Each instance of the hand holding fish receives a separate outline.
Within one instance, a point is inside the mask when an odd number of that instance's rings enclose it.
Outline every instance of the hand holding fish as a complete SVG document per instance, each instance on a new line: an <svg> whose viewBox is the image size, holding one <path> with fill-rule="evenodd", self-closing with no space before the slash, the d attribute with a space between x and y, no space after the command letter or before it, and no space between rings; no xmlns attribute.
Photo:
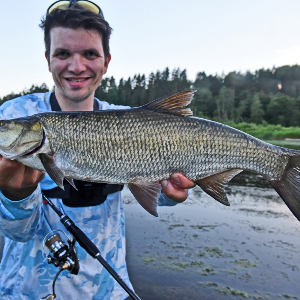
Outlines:
<svg viewBox="0 0 300 300"><path fill-rule="evenodd" d="M0 155L0 188L5 196L11 200L15 201L23 199L29 196L36 188L38 184L44 177L45 173L27 166L19 162L14 160L10 160L5 158Z"/></svg>
<svg viewBox="0 0 300 300"><path fill-rule="evenodd" d="M196 184L185 177L185 176L180 173L173 173L168 180L164 180L160 181L162 188L162 192L169 198L177 202L182 202L186 200L188 196L188 189L193 188Z"/></svg>

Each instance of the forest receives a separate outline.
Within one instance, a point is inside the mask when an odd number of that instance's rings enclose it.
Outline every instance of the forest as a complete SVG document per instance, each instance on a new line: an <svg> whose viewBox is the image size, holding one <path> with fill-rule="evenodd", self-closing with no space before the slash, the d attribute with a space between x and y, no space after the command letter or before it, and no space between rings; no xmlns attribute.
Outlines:
<svg viewBox="0 0 300 300"><path fill-rule="evenodd" d="M190 106L195 116L201 117L222 122L261 124L265 126L269 124L280 125L286 127L300 127L300 65L284 66L271 69L260 69L252 73L249 71L245 73L235 72L219 75L208 75L204 72L199 72L194 81L188 79L187 70L175 69L171 71L167 68L148 75L138 74L126 79L122 79L117 83L113 76L104 78L96 91L95 96L99 99L115 104L128 105L134 107L142 105L162 96L183 90L193 89L197 91ZM50 89L43 83L41 86L34 86L17 94L12 93L0 98L0 104L8 100L25 94L48 91Z"/></svg>

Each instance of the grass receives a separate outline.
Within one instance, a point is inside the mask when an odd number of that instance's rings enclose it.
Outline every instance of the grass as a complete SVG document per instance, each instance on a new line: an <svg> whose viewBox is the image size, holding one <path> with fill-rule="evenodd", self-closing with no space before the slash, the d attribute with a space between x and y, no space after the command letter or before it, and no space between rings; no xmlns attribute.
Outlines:
<svg viewBox="0 0 300 300"><path fill-rule="evenodd" d="M259 125L251 123L238 123L238 124L231 122L227 122L226 124L232 127L247 133L259 139L263 140L268 143L283 147L293 149L300 150L300 127L284 127L280 125L273 125L269 124L265 125Z"/></svg>
<svg viewBox="0 0 300 300"><path fill-rule="evenodd" d="M228 122L227 125L240 130L249 134L257 138L267 140L280 140L288 138L293 139L300 139L300 127L284 127L280 125L274 125L270 124L266 125L259 125L251 123L239 123L237 124L232 122Z"/></svg>

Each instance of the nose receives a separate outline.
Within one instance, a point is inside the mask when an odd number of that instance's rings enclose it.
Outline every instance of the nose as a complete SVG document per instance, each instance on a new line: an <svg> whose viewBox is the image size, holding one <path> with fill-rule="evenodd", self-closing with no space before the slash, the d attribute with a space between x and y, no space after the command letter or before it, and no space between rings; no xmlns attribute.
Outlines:
<svg viewBox="0 0 300 300"><path fill-rule="evenodd" d="M84 60L84 58L79 54L74 54L70 59L70 60L68 68L69 71L74 73L76 74L80 74L80 73L85 71L86 70L86 66Z"/></svg>

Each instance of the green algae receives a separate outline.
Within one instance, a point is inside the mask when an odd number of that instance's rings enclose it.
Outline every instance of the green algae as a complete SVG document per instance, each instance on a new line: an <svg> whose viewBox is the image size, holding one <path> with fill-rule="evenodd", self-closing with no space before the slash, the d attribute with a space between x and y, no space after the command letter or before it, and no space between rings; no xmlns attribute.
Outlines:
<svg viewBox="0 0 300 300"><path fill-rule="evenodd" d="M218 285L217 283L213 282L199 282L199 284L203 285L203 286L211 288L215 288L215 289L217 292L225 295L240 296L244 298L249 298L250 295L248 293L235 289L232 288L227 286L228 287L223 287ZM253 296L257 299L260 299L255 296Z"/></svg>
<svg viewBox="0 0 300 300"><path fill-rule="evenodd" d="M223 250L217 247L205 247L203 251L199 252L198 256L200 257L207 256L219 258L230 257L232 257L232 255L224 252Z"/></svg>
<svg viewBox="0 0 300 300"><path fill-rule="evenodd" d="M188 268L201 267L203 267L205 265L204 262L200 261L191 261L189 262L174 262L170 264L170 267L174 270L178 271L182 271Z"/></svg>
<svg viewBox="0 0 300 300"><path fill-rule="evenodd" d="M245 292L235 289L232 288L227 286L228 287L218 288L217 287L216 291L222 294L227 295L240 296L244 298L248 298L249 296L249 294Z"/></svg>
<svg viewBox="0 0 300 300"><path fill-rule="evenodd" d="M236 275L237 273L237 269L235 268L231 268L227 269L222 269L220 272L222 273Z"/></svg>
<svg viewBox="0 0 300 300"><path fill-rule="evenodd" d="M200 285L207 287L218 287L218 284L214 282L199 282Z"/></svg>
<svg viewBox="0 0 300 300"><path fill-rule="evenodd" d="M155 258L151 256L145 256L143 259L144 262L147 263L155 261Z"/></svg>
<svg viewBox="0 0 300 300"><path fill-rule="evenodd" d="M235 260L232 262L238 265L243 268L246 268L257 267L257 264L250 261L251 260L245 259L238 259L240 260Z"/></svg>
<svg viewBox="0 0 300 300"><path fill-rule="evenodd" d="M289 295L287 294L282 294L281 296L287 299L300 299L298 297Z"/></svg>
<svg viewBox="0 0 300 300"><path fill-rule="evenodd" d="M204 276L215 275L216 273L215 269L211 268L206 267L208 268L204 268L198 272L200 273L200 274Z"/></svg>
<svg viewBox="0 0 300 300"><path fill-rule="evenodd" d="M171 230L178 227L183 227L186 225L182 224L173 224L169 226L168 229Z"/></svg>
<svg viewBox="0 0 300 300"><path fill-rule="evenodd" d="M180 245L173 245L172 248L175 249L181 249L186 248L184 246Z"/></svg>
<svg viewBox="0 0 300 300"><path fill-rule="evenodd" d="M214 229L218 226L216 225L191 225L190 227L194 229L197 229L203 231L209 231Z"/></svg>

